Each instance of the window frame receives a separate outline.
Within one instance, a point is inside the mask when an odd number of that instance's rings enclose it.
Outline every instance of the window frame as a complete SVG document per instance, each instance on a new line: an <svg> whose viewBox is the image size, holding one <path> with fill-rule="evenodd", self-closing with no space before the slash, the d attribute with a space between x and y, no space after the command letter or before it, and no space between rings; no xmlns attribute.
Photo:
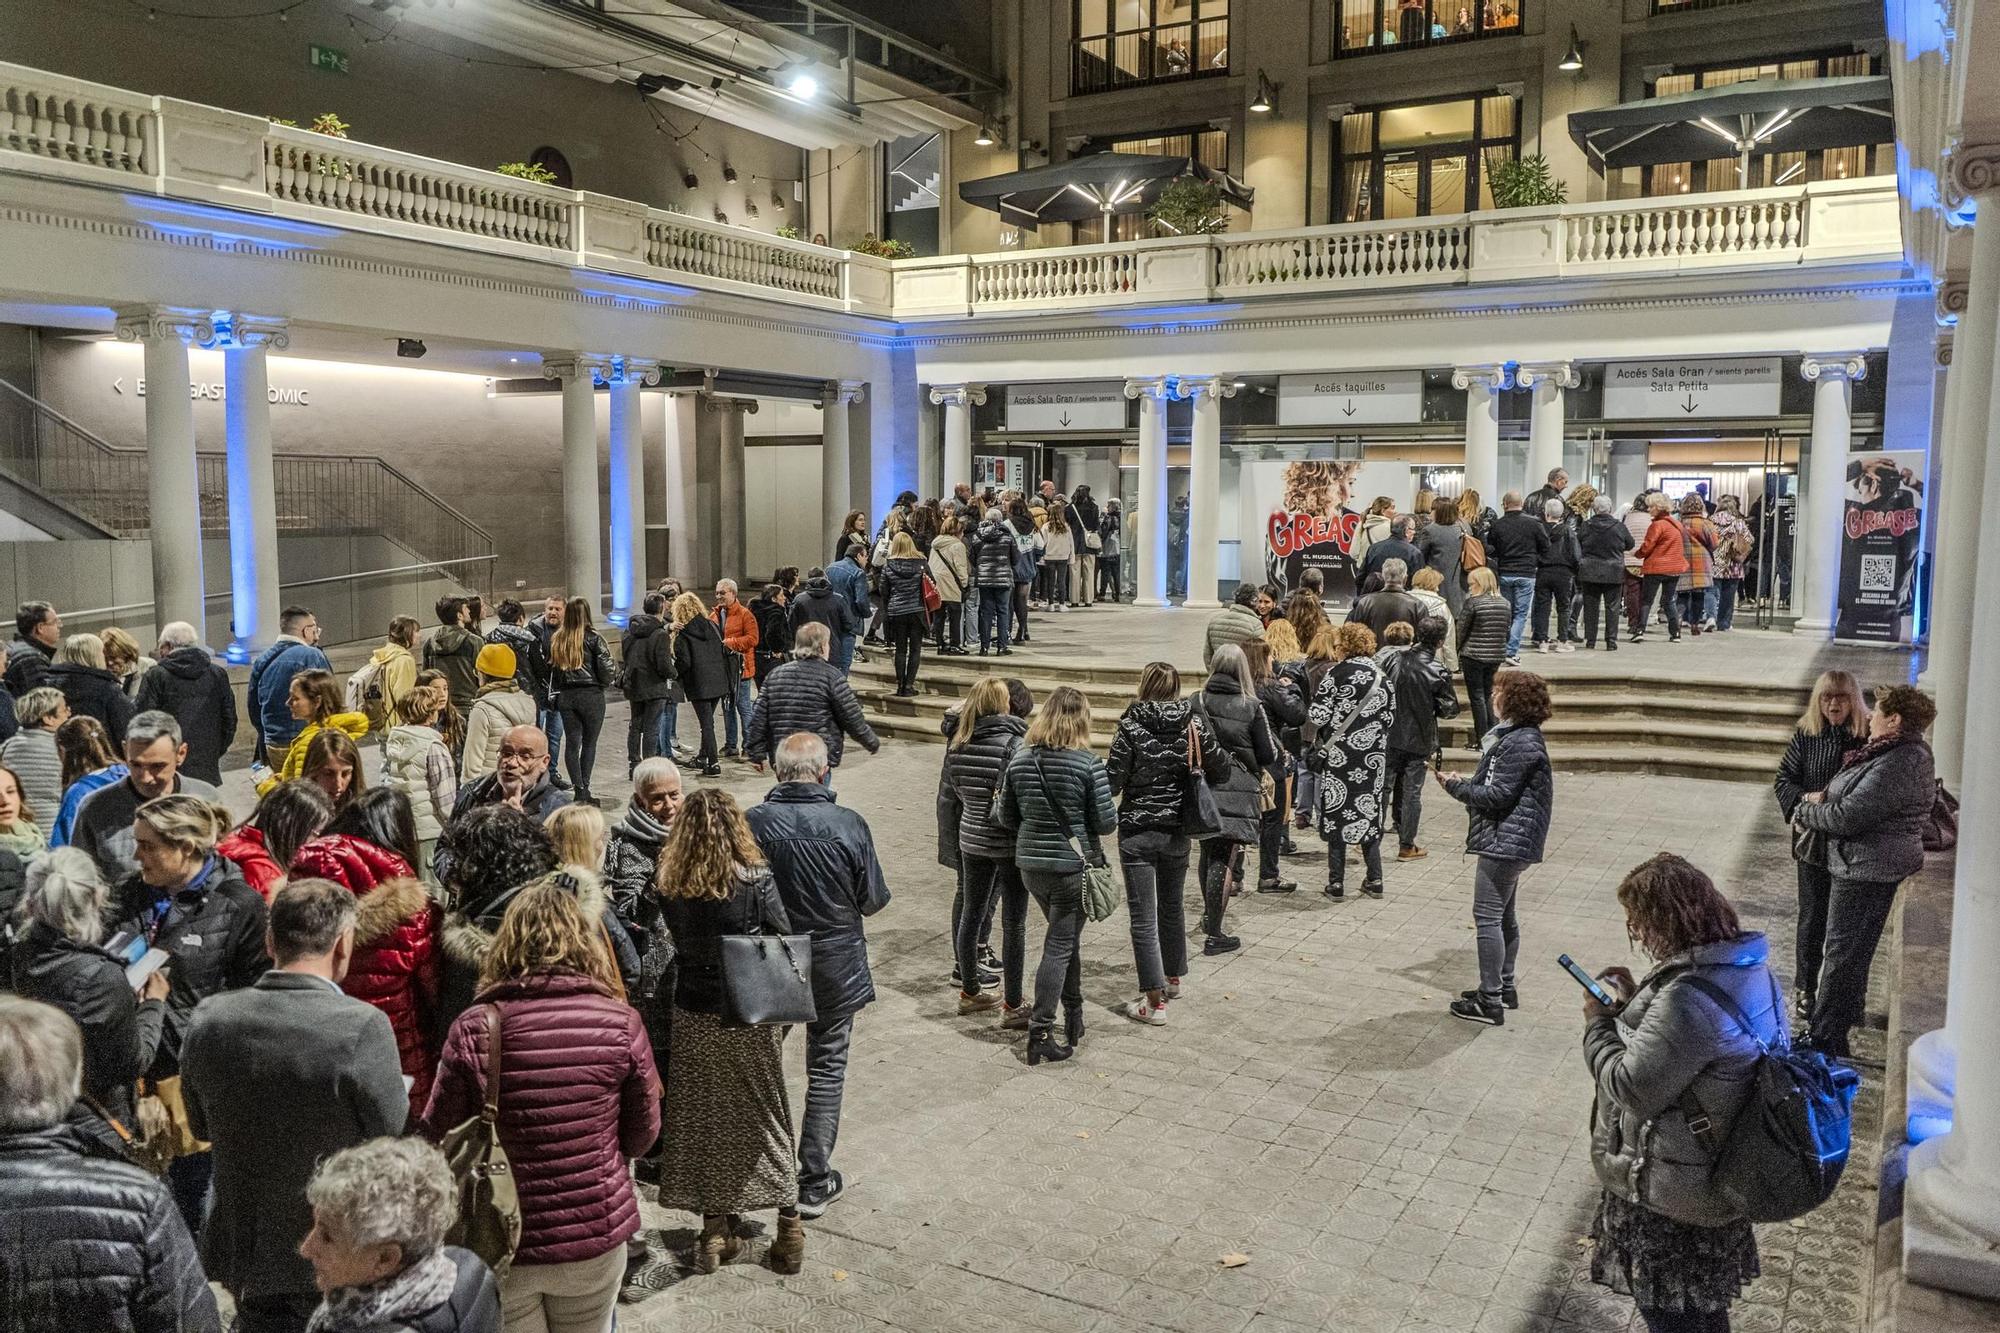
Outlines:
<svg viewBox="0 0 2000 1333"><path fill-rule="evenodd" d="M1371 37L1400 25L1401 0L1332 0L1332 59L1343 59L1439 48L1522 34L1529 0L1507 0L1514 8L1514 23L1488 26L1486 19L1487 0L1423 0L1426 33L1418 40L1377 43L1350 47L1345 44L1349 11L1372 10ZM1437 14L1460 8L1468 10L1473 21L1473 31L1437 37L1429 35L1429 27L1439 24Z"/></svg>
<svg viewBox="0 0 2000 1333"><path fill-rule="evenodd" d="M1369 217L1347 218L1347 200L1343 197L1346 159L1342 146L1341 120L1335 122L1332 140L1333 223L1340 224L1383 221L1386 160L1382 146L1382 115L1386 112L1457 102L1472 103L1473 133L1472 139L1428 146L1418 152L1433 155L1449 147L1463 145L1468 156L1465 207L1422 213L1417 217L1436 217L1478 211L1481 185L1486 167L1483 148L1505 145L1511 148L1513 159L1519 161L1522 140L1523 98L1498 88L1354 108L1349 114L1370 114L1373 118L1368 159L1371 165L1366 180L1370 201ZM1513 131L1508 136L1483 135L1483 105L1489 98L1508 96L1514 104ZM1408 149L1392 150L1400 155Z"/></svg>
<svg viewBox="0 0 2000 1333"><path fill-rule="evenodd" d="M1189 18L1161 23L1158 6L1170 0L1143 0L1147 21L1135 28L1116 28L1118 0L1071 0L1070 74L1069 95L1082 96L1196 79L1226 77L1231 73L1232 0L1184 0ZM1161 51L1174 34L1184 34L1190 56L1185 70L1159 69ZM1116 57L1121 40L1135 40L1138 74L1122 77ZM1203 58L1205 26L1220 23L1220 66L1213 63L1215 57ZM1083 22L1086 5L1096 11L1103 19L1101 30L1084 36ZM1086 57L1095 60L1103 75L1086 78ZM1221 12L1204 17L1204 8Z"/></svg>

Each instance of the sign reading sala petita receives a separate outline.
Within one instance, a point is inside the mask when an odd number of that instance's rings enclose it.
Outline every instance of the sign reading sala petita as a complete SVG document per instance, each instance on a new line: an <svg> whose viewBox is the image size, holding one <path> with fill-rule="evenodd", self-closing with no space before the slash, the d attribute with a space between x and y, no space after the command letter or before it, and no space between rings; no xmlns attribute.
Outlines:
<svg viewBox="0 0 2000 1333"><path fill-rule="evenodd" d="M1610 363L1605 367L1602 414L1605 419L1690 419L1777 416L1780 406L1781 357L1755 357L1702 360L1659 360Z"/></svg>

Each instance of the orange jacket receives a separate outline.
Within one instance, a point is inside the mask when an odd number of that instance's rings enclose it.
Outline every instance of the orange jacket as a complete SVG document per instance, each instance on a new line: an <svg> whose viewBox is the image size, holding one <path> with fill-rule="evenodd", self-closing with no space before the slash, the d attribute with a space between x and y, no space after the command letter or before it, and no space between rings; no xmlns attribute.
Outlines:
<svg viewBox="0 0 2000 1333"><path fill-rule="evenodd" d="M1641 573L1646 576L1665 575L1679 576L1688 572L1688 563L1684 549L1684 536L1680 525L1669 516L1661 516L1654 519L1635 553L1641 562Z"/></svg>
<svg viewBox="0 0 2000 1333"><path fill-rule="evenodd" d="M755 651L759 642L759 632L755 616L746 605L739 601L730 607L716 606L713 617L720 630L725 646L741 655L743 663L742 675L746 679L753 679L755 674Z"/></svg>

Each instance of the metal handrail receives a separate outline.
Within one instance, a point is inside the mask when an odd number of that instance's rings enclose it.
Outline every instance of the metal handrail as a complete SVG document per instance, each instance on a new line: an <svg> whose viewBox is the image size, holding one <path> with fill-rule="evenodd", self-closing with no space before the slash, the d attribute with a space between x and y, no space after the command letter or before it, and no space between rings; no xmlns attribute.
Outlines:
<svg viewBox="0 0 2000 1333"><path fill-rule="evenodd" d="M430 571L461 564L498 561L498 554L492 554L420 563L281 583L280 590L308 587L416 572ZM77 620L155 608L152 600L104 607L65 611L65 618ZM204 603L228 599L233 596L232 592L204 593Z"/></svg>

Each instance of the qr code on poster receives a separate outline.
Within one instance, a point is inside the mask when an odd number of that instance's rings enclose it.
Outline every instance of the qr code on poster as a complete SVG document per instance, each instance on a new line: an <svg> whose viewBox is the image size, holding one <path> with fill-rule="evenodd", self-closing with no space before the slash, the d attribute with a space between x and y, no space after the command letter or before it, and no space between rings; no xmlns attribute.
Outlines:
<svg viewBox="0 0 2000 1333"><path fill-rule="evenodd" d="M1893 555L1863 555L1860 562L1858 586L1860 591L1866 593L1889 593L1894 591L1897 558Z"/></svg>

